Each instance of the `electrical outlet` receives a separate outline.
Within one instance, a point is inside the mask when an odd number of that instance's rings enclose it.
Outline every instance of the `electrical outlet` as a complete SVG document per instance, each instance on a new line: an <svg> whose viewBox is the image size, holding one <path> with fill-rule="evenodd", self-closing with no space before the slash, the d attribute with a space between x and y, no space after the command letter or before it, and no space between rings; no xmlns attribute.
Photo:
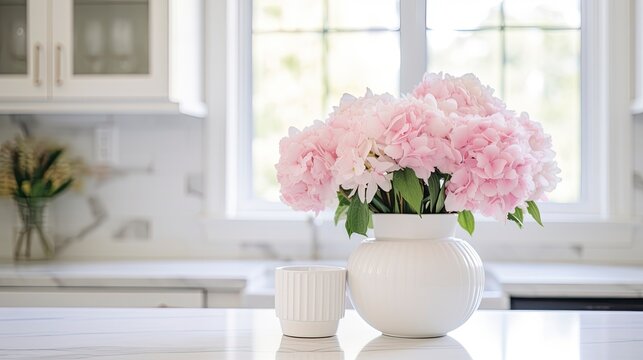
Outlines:
<svg viewBox="0 0 643 360"><path fill-rule="evenodd" d="M95 129L95 160L100 165L106 165L115 166L118 162L118 129L113 125L101 125Z"/></svg>

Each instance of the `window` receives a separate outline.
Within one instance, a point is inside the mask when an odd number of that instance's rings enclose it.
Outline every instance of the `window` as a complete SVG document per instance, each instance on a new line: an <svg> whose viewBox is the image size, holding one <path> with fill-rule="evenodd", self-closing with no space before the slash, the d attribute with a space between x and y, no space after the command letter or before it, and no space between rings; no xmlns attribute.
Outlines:
<svg viewBox="0 0 643 360"><path fill-rule="evenodd" d="M432 72L442 71L457 75L472 72L496 90L496 95L505 100L510 109L528 112L532 118L537 119L552 136L563 180L549 199L558 202L576 202L580 200L581 168L581 70L581 10L579 0L544 0L530 1L510 0L460 1L448 0L426 0L426 15L428 59L428 70Z"/></svg>
<svg viewBox="0 0 643 360"><path fill-rule="evenodd" d="M279 202L279 192L274 165L278 160L278 143L290 126L301 128L312 124L314 119L323 120L344 93L363 94L368 86L375 92L399 93L400 52L399 41L399 2L395 0L369 1L316 0L312 1L284 0L254 0L252 11L252 137L251 141L252 155L247 164L252 164L249 170L252 180L249 189L244 189L243 193L252 196L244 203L252 203L252 197L268 202Z"/></svg>
<svg viewBox="0 0 643 360"><path fill-rule="evenodd" d="M375 92L400 93L400 51L411 52L410 58L426 50L428 59L425 69L434 72L444 71L456 75L472 72L496 90L496 94L505 100L510 108L529 112L532 117L542 122L554 139L563 180L551 197L556 202L577 202L581 196L581 150L580 5L578 0L546 0L525 2L517 0L490 0L480 1L426 0L426 28L422 45L400 49L400 4L399 0L373 1L318 0L305 2L284 0L254 0L252 8L252 95L251 127L241 136L253 136L241 146L249 147L246 172L251 181L240 188L243 199L240 203L255 207L278 202L279 196L274 167L278 159L278 142L290 126L301 128L312 124L314 119L324 119L345 92L360 96L368 86ZM474 6L464 13L461 8Z"/></svg>
<svg viewBox="0 0 643 360"><path fill-rule="evenodd" d="M210 76L210 109L207 194L209 211L216 219L216 237L252 239L271 237L296 241L305 233L342 235L342 229L324 225L316 229L299 221L307 215L292 213L279 203L274 168L278 154L278 142L290 126L302 127L326 116L344 91L360 96L368 85L375 92L407 93L425 71L474 72L514 109L527 111L552 134L565 180L552 197L557 203L541 206L547 226L544 230L516 232L500 223L480 224L475 237L483 243L507 242L518 236L529 242L555 242L556 246L580 242L626 244L632 235L629 216L631 209L631 152L629 104L629 3L604 0L480 0L403 0L369 1L313 0L304 2L293 0L223 0L207 3L211 41L207 51L216 65Z"/></svg>

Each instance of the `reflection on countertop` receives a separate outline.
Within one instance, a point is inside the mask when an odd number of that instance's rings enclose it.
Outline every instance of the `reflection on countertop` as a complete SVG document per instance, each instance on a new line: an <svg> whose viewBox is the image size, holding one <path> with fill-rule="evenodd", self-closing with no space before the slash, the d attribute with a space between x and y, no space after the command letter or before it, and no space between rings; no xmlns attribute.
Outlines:
<svg viewBox="0 0 643 360"><path fill-rule="evenodd" d="M441 338L427 339L403 339L384 336L369 326L352 310L346 311L346 317L340 321L337 336L323 339L302 339L283 337L274 311L265 309L87 309L0 308L0 324L12 324L0 328L0 358L51 359L90 358L99 357L107 359L191 359L318 359L322 360L349 359L371 360L376 359L426 359L479 360L548 359L581 360L608 359L631 360L643 358L643 312L477 311L464 325Z"/></svg>

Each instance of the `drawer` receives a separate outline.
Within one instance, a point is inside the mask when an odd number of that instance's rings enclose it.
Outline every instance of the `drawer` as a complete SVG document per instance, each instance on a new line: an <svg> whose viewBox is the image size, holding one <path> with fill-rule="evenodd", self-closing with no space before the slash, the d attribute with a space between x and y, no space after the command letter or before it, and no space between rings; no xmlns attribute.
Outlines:
<svg viewBox="0 0 643 360"><path fill-rule="evenodd" d="M9 288L0 288L0 307L175 307L198 308L204 307L204 291L200 289L169 289L163 288L159 289L105 288L87 288L83 287L65 288L41 287L13 287Z"/></svg>
<svg viewBox="0 0 643 360"><path fill-rule="evenodd" d="M511 297L511 310L583 310L606 311L643 311L643 298L537 298Z"/></svg>

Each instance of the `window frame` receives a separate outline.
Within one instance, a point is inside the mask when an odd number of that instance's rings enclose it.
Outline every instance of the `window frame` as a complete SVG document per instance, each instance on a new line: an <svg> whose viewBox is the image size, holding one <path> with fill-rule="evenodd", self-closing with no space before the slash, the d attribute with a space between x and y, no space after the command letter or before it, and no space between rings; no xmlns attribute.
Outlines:
<svg viewBox="0 0 643 360"><path fill-rule="evenodd" d="M583 0L581 22L581 61L582 173L581 194L588 196L576 204L542 204L543 219L546 223L543 230L529 221L520 233L510 226L478 217L478 226L473 240L480 247L513 246L571 246L626 246L632 243L636 223L632 215L633 204L631 116L630 111L630 1ZM343 226L333 227L330 214L322 214L313 222L310 214L274 210L287 208L283 205L268 204L238 195L251 186L250 164L240 163L251 156L248 141L238 141L242 137L251 142L251 70L252 0L218 0L206 2L206 43L208 69L206 90L210 113L205 125L205 202L206 232L209 239L242 242L250 241L278 243L299 243L304 233L327 239L341 237ZM400 92L408 92L425 72L426 66L425 0L400 0L400 47L401 53ZM524 241L516 244L515 237L519 234ZM414 56L408 49L416 49L421 44Z"/></svg>

